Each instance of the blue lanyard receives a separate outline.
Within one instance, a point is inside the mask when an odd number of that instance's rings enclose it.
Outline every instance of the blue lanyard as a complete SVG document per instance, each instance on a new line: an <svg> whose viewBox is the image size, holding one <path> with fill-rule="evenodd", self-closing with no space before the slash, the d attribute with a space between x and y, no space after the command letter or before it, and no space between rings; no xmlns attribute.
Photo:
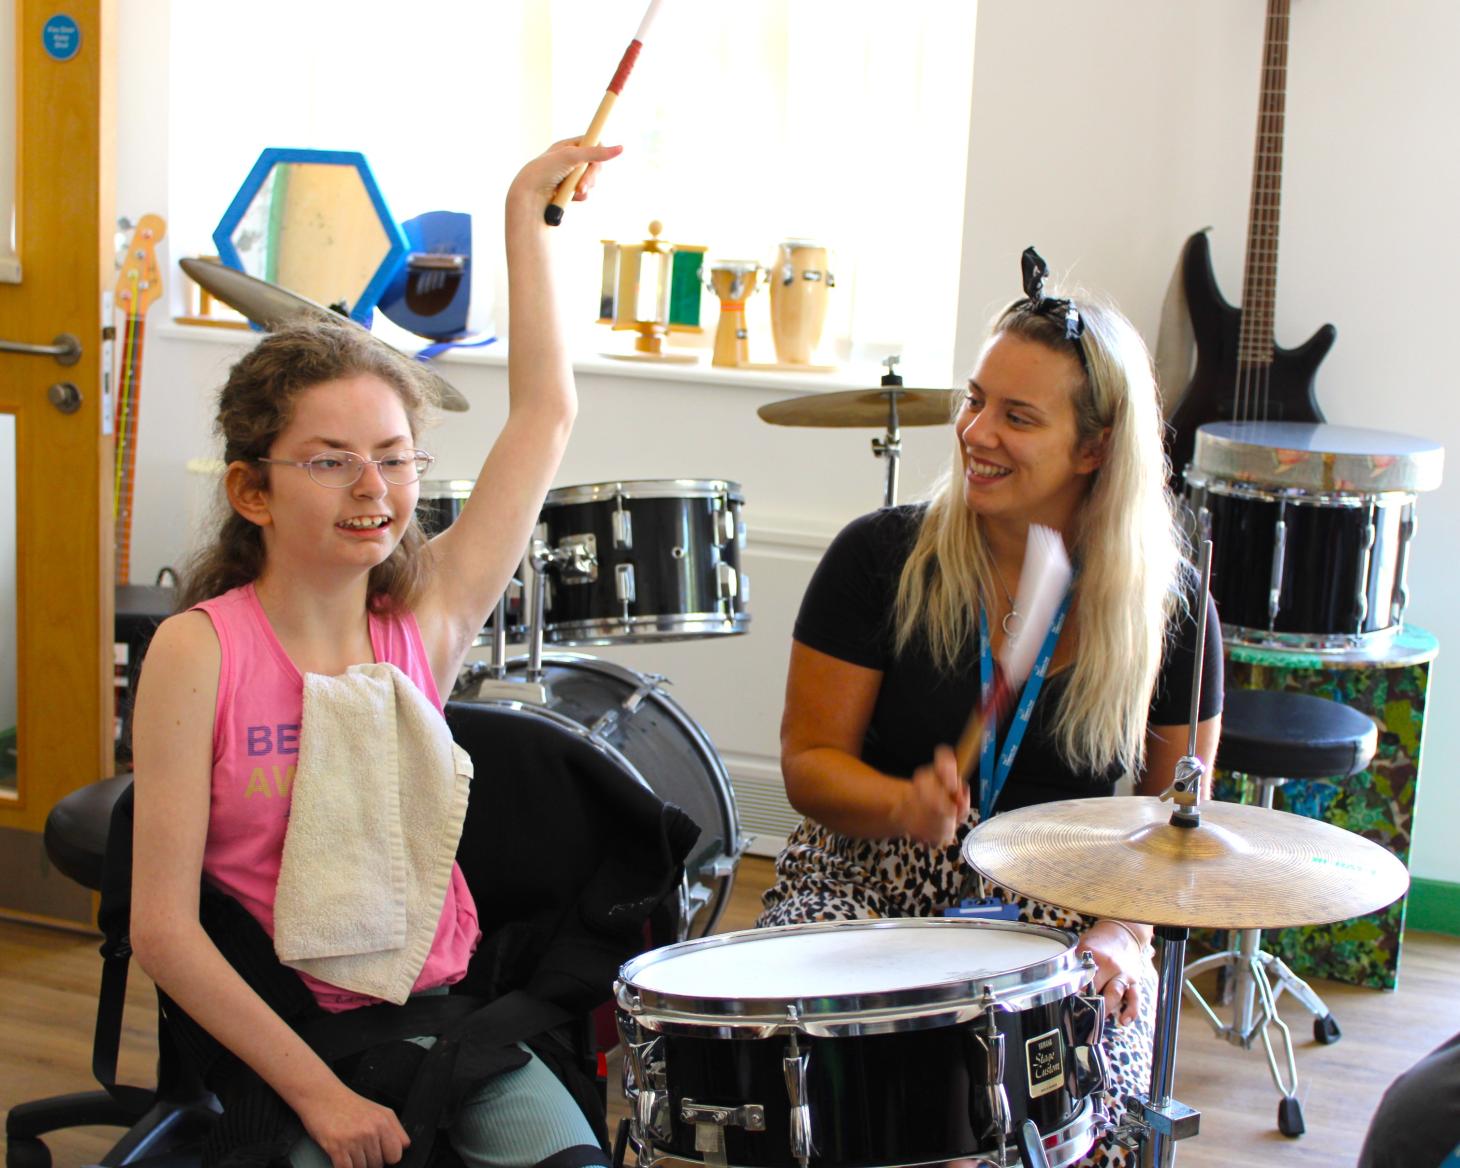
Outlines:
<svg viewBox="0 0 1460 1168"><path fill-rule="evenodd" d="M1039 654L1024 687L1001 754L997 750L997 719L990 719L984 730L979 771L979 808L981 821L988 820L1005 784L1026 730L1066 618L1073 594L1072 586L1067 592L1046 635ZM979 612L981 701L987 709L993 686L993 660L985 610L981 607Z"/></svg>

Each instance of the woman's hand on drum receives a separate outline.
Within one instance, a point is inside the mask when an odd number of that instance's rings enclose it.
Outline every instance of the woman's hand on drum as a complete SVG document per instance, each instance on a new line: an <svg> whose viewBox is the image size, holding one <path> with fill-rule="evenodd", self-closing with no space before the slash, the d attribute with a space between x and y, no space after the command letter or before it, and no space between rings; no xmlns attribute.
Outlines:
<svg viewBox="0 0 1460 1168"><path fill-rule="evenodd" d="M1099 921L1082 936L1077 946L1077 953L1090 952L1095 961L1094 989L1104 997L1108 1017L1122 1026L1136 1019L1142 1004L1142 972L1150 965L1143 948L1126 926L1109 921Z"/></svg>
<svg viewBox="0 0 1460 1168"><path fill-rule="evenodd" d="M918 769L904 787L893 819L901 834L919 842L946 846L954 841L957 828L968 816L970 805L969 787L959 773L955 753L949 746L938 746L931 764Z"/></svg>

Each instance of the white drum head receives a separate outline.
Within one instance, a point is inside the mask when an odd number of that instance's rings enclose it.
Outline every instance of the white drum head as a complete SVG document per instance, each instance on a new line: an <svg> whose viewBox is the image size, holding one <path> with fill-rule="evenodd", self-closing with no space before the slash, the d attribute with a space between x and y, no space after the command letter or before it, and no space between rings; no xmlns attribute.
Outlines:
<svg viewBox="0 0 1460 1168"><path fill-rule="evenodd" d="M738 1000L854 997L943 985L986 982L995 975L1049 962L1069 946L1052 936L1019 928L969 928L952 921L928 928L926 922L885 922L860 928L817 929L800 926L741 934L731 943L670 953L634 973L635 987L673 996Z"/></svg>

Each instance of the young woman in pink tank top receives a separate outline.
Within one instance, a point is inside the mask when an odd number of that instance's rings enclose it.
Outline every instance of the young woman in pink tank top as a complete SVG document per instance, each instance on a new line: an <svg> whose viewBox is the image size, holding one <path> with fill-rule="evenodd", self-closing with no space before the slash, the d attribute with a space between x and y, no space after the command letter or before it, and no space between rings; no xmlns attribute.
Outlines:
<svg viewBox="0 0 1460 1168"><path fill-rule="evenodd" d="M199 888L205 873L269 928L288 794L268 776L288 769L258 767L275 811L249 820L250 788L225 796L249 774L244 755L297 749L301 676L341 674L353 665L389 660L414 680L436 705L450 691L467 652L518 565L567 441L576 410L576 394L555 300L544 211L559 182L579 165L589 165L579 195L591 187L598 165L619 150L563 142L524 167L506 195L506 238L509 278L509 414L458 519L429 543L414 519L421 474L431 463L417 442L430 403L415 366L347 324L304 324L268 335L233 368L221 395L216 427L223 438L228 515L185 581L185 610L159 627L144 664L135 713L135 849L131 941L140 964L181 1008L256 1073L297 1114L306 1133L289 1155L295 1165L371 1168L400 1161L409 1140L394 1112L353 1092L229 964L199 923ZM597 1141L561 1083L536 1060L498 1076L463 1106L450 1139L467 1164L533 1164ZM476 939L474 908L457 871L418 992L459 980ZM337 1012L369 1001L311 984L320 1005ZM607 1163L578 1151L574 1163Z"/></svg>

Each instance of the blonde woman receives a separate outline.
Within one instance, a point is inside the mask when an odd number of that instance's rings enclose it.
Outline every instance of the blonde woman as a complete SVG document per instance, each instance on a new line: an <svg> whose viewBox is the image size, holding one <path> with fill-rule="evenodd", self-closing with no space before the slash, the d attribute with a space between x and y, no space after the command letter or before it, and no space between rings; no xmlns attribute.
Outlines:
<svg viewBox="0 0 1460 1168"><path fill-rule="evenodd" d="M1143 795L1164 791L1185 748L1196 631L1192 570L1184 559L1167 487L1159 408L1149 355L1132 325L1111 306L1044 296L1044 262L1030 249L1024 257L1026 295L996 317L953 421L953 463L925 503L884 509L854 521L836 538L814 576L796 622L782 727L782 764L788 797L805 818L782 852L759 924L937 915L958 904L968 888L958 845L979 816L980 782L990 791L993 812L1062 799L1111 795L1125 773ZM979 694L981 655L994 659L1021 616L1013 607L1030 527L1037 523L1060 532L1076 567L1065 624L1054 644L1028 727L1003 775L1009 728L1000 727L997 761L969 785L959 779L952 749ZM1095 983L1117 1025L1107 1028L1108 1105L1148 1085L1155 986L1148 925L1095 920L992 888L1017 919L1075 930L1096 963ZM1222 702L1220 633L1214 611L1208 623L1197 752L1209 763L1215 755ZM1081 1164L1124 1165L1127 1151L1099 1141Z"/></svg>

